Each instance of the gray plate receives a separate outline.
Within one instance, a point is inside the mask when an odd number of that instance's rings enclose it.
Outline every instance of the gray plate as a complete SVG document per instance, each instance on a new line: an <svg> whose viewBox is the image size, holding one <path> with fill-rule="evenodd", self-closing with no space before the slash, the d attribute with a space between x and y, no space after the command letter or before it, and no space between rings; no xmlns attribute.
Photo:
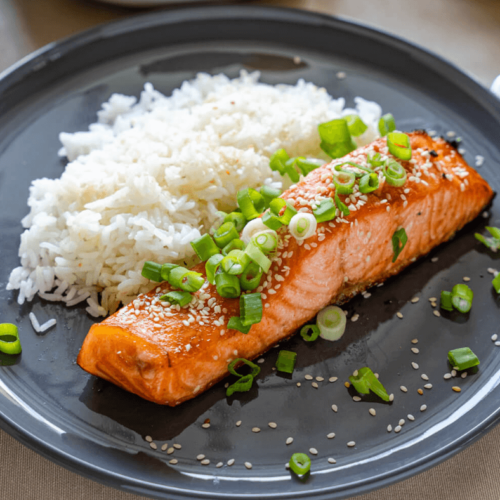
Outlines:
<svg viewBox="0 0 500 500"><path fill-rule="evenodd" d="M472 164L477 153L487 158L481 172L496 190L499 186L500 105L491 94L451 65L412 45L367 28L318 14L256 7L217 7L153 13L100 27L40 50L4 74L0 82L0 171L1 227L0 318L19 325L24 351L16 360L3 355L0 373L0 414L2 427L26 445L67 468L124 490L158 498L339 498L377 488L424 470L467 446L497 422L499 411L499 352L489 337L499 330L498 302L485 269L495 266L495 257L473 239L474 230L483 231L485 224L499 225L500 211L496 201L487 219L479 218L449 242L373 292L371 299L353 299L346 307L350 314L359 313L360 321L350 324L341 342L305 344L298 336L281 346L298 351L298 367L290 378L271 371L278 351L267 353L257 385L248 393L226 400L223 383L175 409L156 406L85 373L74 362L92 320L81 307L69 309L37 299L19 308L15 293L4 291L10 269L18 265L17 250L30 182L39 177L59 178L65 163L57 157L59 131L85 130L101 104L114 92L138 95L146 80L166 94L199 71L236 76L241 69L262 71L262 81L295 83L300 77L325 87L333 96L344 96L349 106L357 94L381 103L385 111L392 111L400 129L428 128L443 133L454 129L464 140L465 156ZM354 369L368 364L397 398L391 406L369 397L356 404L342 383ZM460 281L470 275L475 297L471 314L447 314L435 318L427 299ZM447 350L468 345L481 357L481 369L464 380L443 381L443 374L448 371ZM292 476L283 467L292 453L317 448L310 476L303 482ZM57 328L37 336L29 324L28 312L34 311L40 320L57 317ZM170 456L150 448L143 438L150 434L159 445L180 443L183 447ZM338 383L321 382L315 390L303 375L340 377ZM395 426L401 417L408 421L399 435L385 431L388 424ZM434 388L418 396L424 371ZM215 464L235 457L235 466L216 469ZM202 452L212 461L206 468L195 459ZM412 338L419 338L419 355L410 352ZM453 383L462 387L461 395L450 390ZM348 74L345 80L335 78L338 70ZM266 426L270 420L279 423L275 431ZM180 461L175 467L167 463L173 456ZM284 445L288 436L295 437L292 446ZM413 371L410 362L417 361L421 368ZM252 471L243 467L246 460L254 465ZM378 412L375 418L367 412L371 406ZM263 430L257 435L250 431L255 425ZM417 417L413 423L406 419L408 412ZM211 429L200 428L209 417ZM328 432L336 432L335 440L325 438ZM417 304L408 303L413 296L421 297ZM329 456L337 460L335 467L326 461ZM406 395L398 390L401 384L409 389ZM332 403L338 404L338 413L331 412ZM354 439L354 449L345 445Z"/></svg>

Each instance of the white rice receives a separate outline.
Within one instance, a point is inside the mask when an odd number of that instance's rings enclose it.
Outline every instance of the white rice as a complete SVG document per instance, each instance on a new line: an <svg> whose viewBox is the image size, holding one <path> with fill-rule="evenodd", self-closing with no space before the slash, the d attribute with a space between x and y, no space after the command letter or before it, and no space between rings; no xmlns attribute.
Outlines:
<svg viewBox="0 0 500 500"><path fill-rule="evenodd" d="M344 98L334 99L323 89L299 79L295 86L283 85L272 86L257 82L260 74L243 72L238 79L230 80L225 75L211 76L201 73L193 81L185 82L168 97L155 90L150 83L146 84L138 102L135 97L113 94L98 113L98 122L89 126L88 132L60 133L63 148L59 152L70 160L60 179L37 179L32 184L28 201L31 212L21 221L26 230L22 235L19 253L21 265L12 271L7 289L19 289L18 302L31 301L37 293L46 300L64 302L70 306L86 301L89 315L104 316L151 288L151 283L140 275L145 260L193 264L194 258L190 242L208 230L216 219L218 210L230 211L235 208L236 193L239 189L267 184L282 188L283 177L269 169L269 156L279 148L285 148L291 156L325 157L319 148L318 124L356 111L370 128L356 140L362 146L378 137L377 124L382 111L378 104L355 98L357 110L344 109Z"/></svg>

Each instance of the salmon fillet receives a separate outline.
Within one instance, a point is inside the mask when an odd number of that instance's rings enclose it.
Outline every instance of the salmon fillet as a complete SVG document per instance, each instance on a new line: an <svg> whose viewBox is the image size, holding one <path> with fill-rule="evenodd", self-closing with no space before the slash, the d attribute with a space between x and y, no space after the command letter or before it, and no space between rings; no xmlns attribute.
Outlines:
<svg viewBox="0 0 500 500"><path fill-rule="evenodd" d="M330 303L341 303L362 291L385 280L454 235L457 230L476 217L492 199L493 191L482 177L466 163L458 152L443 139L434 140L422 131L410 134L413 159L402 163L408 174L405 186L395 187L381 181L377 191L364 195L339 196L352 211L349 216L318 224L318 233L300 244L283 228L279 231L281 241L271 269L261 282L264 317L246 334L225 328L230 317L239 315L239 299L224 299L217 294L215 287L206 282L190 304L182 308L160 301L159 297L171 289L165 282L148 294L144 294L99 324L92 325L76 361L84 369L146 399L160 404L174 406L199 394L226 376L228 363L239 357L250 359L256 358L282 339L288 337ZM326 164L283 193L282 197L292 201L296 208L310 208L312 203L326 197L333 197L332 168L344 161L365 162L368 153L377 152L390 157L384 137L342 159ZM392 235L403 226L408 236L407 244L393 264ZM204 263L193 268L205 276Z"/></svg>

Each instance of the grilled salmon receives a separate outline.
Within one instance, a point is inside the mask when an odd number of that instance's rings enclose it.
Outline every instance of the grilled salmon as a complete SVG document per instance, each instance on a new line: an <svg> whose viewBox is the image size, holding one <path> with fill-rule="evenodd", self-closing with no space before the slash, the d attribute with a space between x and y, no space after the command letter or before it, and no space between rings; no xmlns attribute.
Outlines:
<svg viewBox="0 0 500 500"><path fill-rule="evenodd" d="M221 298L207 281L187 307L171 306L159 298L170 289L168 283L162 283L149 293L144 294L99 324L92 325L76 361L82 368L146 399L160 404L174 406L199 394L226 376L228 363L237 358L253 359L293 333L328 304L344 302L358 293L385 280L454 235L457 230L476 217L492 199L493 191L484 179L466 163L457 150L442 139L434 140L422 131L410 134L413 158L402 163L407 173L407 181L401 188L388 185L381 173L379 189L369 194L357 193L340 197L350 210L350 216L338 216L332 221L319 223L316 234L303 242L296 241L284 227L280 231L280 243L271 268L256 291L262 293L264 317L245 334L227 328L228 318L239 315L239 300ZM385 157L391 157L384 137L370 145L356 150L347 156L316 169L282 195L298 209L309 211L324 198L333 196L332 167L346 161L366 163L367 155L379 152ZM409 239L394 263L392 236L400 228L404 228ZM192 269L205 275L203 263Z"/></svg>

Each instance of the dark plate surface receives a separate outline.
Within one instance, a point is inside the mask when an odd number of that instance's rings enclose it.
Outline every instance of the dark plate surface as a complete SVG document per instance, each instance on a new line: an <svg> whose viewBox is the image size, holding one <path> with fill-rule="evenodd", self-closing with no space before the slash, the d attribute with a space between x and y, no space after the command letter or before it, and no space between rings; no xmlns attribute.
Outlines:
<svg viewBox="0 0 500 500"><path fill-rule="evenodd" d="M467 159L473 164L476 153L486 157L481 172L497 191L500 187L500 106L491 94L449 64L411 45L375 31L333 18L309 13L254 7L216 7L153 13L95 29L39 51L5 74L0 82L0 171L1 227L0 319L18 324L24 351L13 365L0 368L0 425L23 443L67 468L124 490L158 498L338 498L377 488L424 470L464 448L498 422L500 410L500 353L489 337L500 330L499 302L491 286L487 267L495 267L495 257L475 242L473 232L500 223L500 208L496 200L487 217L470 224L452 240L373 292L370 299L355 298L345 308L361 316L338 344L319 341L310 345L296 337L282 346L298 351L298 366L292 377L280 377L272 369L278 350L266 354L257 386L249 393L226 401L222 384L175 409L156 406L82 372L74 361L92 320L80 307L69 309L37 299L19 308L15 293L5 291L9 270L18 265L17 250L30 182L37 177L60 177L65 163L57 157L59 131L85 130L102 103L114 92L137 95L147 80L166 94L199 71L236 76L241 68L261 70L264 83L293 83L300 77L325 87L331 95L345 97L349 106L356 95L379 102L385 111L392 111L400 129L428 128L443 133L452 130L462 137ZM392 406L368 397L356 404L342 383L354 369L368 364L396 397ZM467 275L475 294L472 313L434 315L427 299L461 281ZM454 381L445 381L447 350L469 345L482 361L479 372ZM317 448L310 477L304 483L289 475L284 466L292 453ZM34 333L27 316L33 310L41 321L56 316L57 326L42 336ZM150 434L159 445L181 443L182 447L172 455L150 449L143 437ZM320 382L315 390L305 376L340 377L337 383ZM401 417L407 421L400 434L386 433L387 424L395 426ZM420 396L416 390L424 385L421 374L426 373L434 387ZM215 469L216 462L236 458L234 466ZM203 452L212 462L204 468L195 458ZM418 338L419 355L410 352L412 338ZM209 417L212 427L206 431L200 425ZM462 387L461 395L451 391L452 384ZM345 71L347 79L336 79L337 71ZM275 431L267 427L270 420L279 424ZM172 456L180 461L175 467L168 464ZM263 429L258 435L250 431L255 425ZM288 436L294 436L293 445L284 445ZM416 305L408 302L415 295L421 299ZM252 471L243 467L246 460L254 465ZM372 406L377 412L375 419L367 412ZM328 432L336 432L334 440L325 438ZM399 391L399 385L408 387L407 395ZM413 360L421 366L417 371L410 366ZM331 412L332 403L338 404L338 413ZM334 466L327 462L328 456L337 459ZM354 449L345 445L354 439Z"/></svg>

